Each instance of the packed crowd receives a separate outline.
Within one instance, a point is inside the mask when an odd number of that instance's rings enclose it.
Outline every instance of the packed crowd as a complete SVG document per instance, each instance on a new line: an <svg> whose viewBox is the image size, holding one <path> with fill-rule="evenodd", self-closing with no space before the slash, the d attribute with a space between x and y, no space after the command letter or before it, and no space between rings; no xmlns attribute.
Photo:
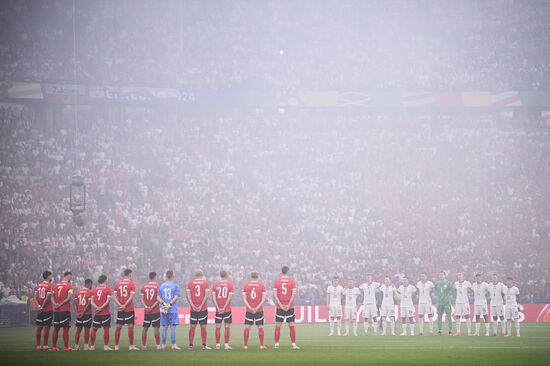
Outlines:
<svg viewBox="0 0 550 366"><path fill-rule="evenodd" d="M0 45L0 80L18 81L73 82L76 73L77 81L94 85L178 86L186 88L232 88L245 87L314 90L335 89L458 90L532 90L550 88L550 46L549 1L526 2L514 0L480 1L393 0L389 1L273 1L265 2L233 1L212 6L198 0L187 1L167 0L160 7L157 2L139 0L76 2L69 0L46 2L7 0L0 9L0 22L4 25Z"/></svg>
<svg viewBox="0 0 550 366"><path fill-rule="evenodd" d="M550 128L534 119L505 121L492 117L479 118L422 116L410 117L348 114L308 117L303 116L235 113L178 117L155 110L128 111L116 122L109 122L100 108L80 115L76 139L74 123L59 116L49 123L36 121L35 112L29 108L16 109L0 107L0 281L19 294L30 292L45 268L59 274L70 268L79 284L86 277L105 273L114 281L125 267L141 274L172 269L183 282L200 266L211 281L225 268L238 287L251 270L259 270L264 280L271 284L283 264L289 265L299 285L298 303L321 303L332 275L363 280L366 274L416 277L424 270L433 278L441 270L449 271L451 280L461 270L470 278L479 271L487 280L492 272L515 277L524 302L547 301L550 230ZM78 168L86 178L89 196L85 227L74 226L68 206L69 178Z"/></svg>

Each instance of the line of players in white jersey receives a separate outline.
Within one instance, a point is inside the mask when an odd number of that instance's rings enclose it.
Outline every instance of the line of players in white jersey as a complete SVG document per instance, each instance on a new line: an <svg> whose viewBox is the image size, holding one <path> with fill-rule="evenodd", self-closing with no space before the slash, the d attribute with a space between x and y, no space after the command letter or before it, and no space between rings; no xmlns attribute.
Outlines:
<svg viewBox="0 0 550 366"><path fill-rule="evenodd" d="M407 323L409 324L411 337L415 335L415 326L413 297L418 296L418 313L419 335L423 335L425 320L429 325L429 334L433 336L434 318L434 308L432 300L436 287L433 282L428 280L426 274L422 273L416 285L411 284L408 277L403 277L399 286L393 284L391 278L386 276L382 283L374 282L372 274L366 275L366 282L357 287L352 279L348 280L345 288L339 284L339 277L334 277L326 292L326 300L329 312L329 336L333 336L335 324L337 328L337 336L341 335L342 317L345 321L345 336L350 335L350 323L353 323L353 334L357 336L358 317L362 309L357 310L357 299L362 293L363 297L362 311L364 319L364 334L368 335L370 327L377 336L379 325L377 320L380 315L382 335L388 334L386 324L390 324L391 335L395 335L396 305L399 301L399 314L401 318L402 331L401 336L407 336ZM518 300L519 290L514 284L514 280L510 276L506 280L506 285L499 281L498 275L494 274L490 283L484 282L480 274L476 274L474 283L464 280L464 273L458 273L456 282L449 286L455 295L455 304L454 313L457 332L452 333L450 298L447 305L438 301L437 312L438 334L441 335L443 313L447 313L449 328L449 335L461 336L461 318L466 320L468 336L480 336L481 323L485 323L485 335L490 336L490 329L487 294L490 298L490 313L493 325L493 336L497 335L500 320L502 336L510 336L512 332L512 323L514 323L517 337L520 337L519 306ZM474 307L475 333L471 332L470 304L469 295L473 293ZM436 284L447 282L443 270ZM378 293L382 298L380 306L376 303ZM342 309L342 297L344 301L344 309Z"/></svg>

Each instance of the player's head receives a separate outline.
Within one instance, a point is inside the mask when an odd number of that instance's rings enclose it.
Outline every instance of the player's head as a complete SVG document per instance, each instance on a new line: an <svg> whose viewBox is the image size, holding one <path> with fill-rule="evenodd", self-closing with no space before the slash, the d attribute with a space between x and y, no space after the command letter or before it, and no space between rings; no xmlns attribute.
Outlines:
<svg viewBox="0 0 550 366"><path fill-rule="evenodd" d="M254 272L251 272L250 276L252 280L258 280L259 277L259 273L256 271L252 271Z"/></svg>
<svg viewBox="0 0 550 366"><path fill-rule="evenodd" d="M165 275L167 280L170 281L174 279L174 272L172 270L168 270Z"/></svg>
<svg viewBox="0 0 550 366"><path fill-rule="evenodd" d="M459 272L457 275L457 277L459 282L463 282L464 280L464 274L463 272Z"/></svg>
<svg viewBox="0 0 550 366"><path fill-rule="evenodd" d="M225 279L229 276L228 275L227 271L223 270L221 271L220 272L220 278Z"/></svg>
<svg viewBox="0 0 550 366"><path fill-rule="evenodd" d="M475 276L475 281L480 284L481 282L482 284L482 277L480 273L477 273Z"/></svg>
<svg viewBox="0 0 550 366"><path fill-rule="evenodd" d="M348 288L353 288L354 286L354 280L352 279L348 279L347 284Z"/></svg>
<svg viewBox="0 0 550 366"><path fill-rule="evenodd" d="M420 275L420 279L422 282L426 282L427 280L427 274L424 272L423 271Z"/></svg>
<svg viewBox="0 0 550 366"><path fill-rule="evenodd" d="M410 283L410 281L408 277L406 276L404 276L402 280L404 286L408 286Z"/></svg>
<svg viewBox="0 0 550 366"><path fill-rule="evenodd" d="M150 274L148 275L149 279L149 280L154 281L156 279L157 275L157 273L153 271L148 273Z"/></svg>
<svg viewBox="0 0 550 366"><path fill-rule="evenodd" d="M508 287L512 287L514 285L514 281L512 277L508 277L507 276L506 281Z"/></svg>
<svg viewBox="0 0 550 366"><path fill-rule="evenodd" d="M283 266L281 270L281 272L283 275L287 275L289 272L290 268L287 266Z"/></svg>
<svg viewBox="0 0 550 366"><path fill-rule="evenodd" d="M369 283L369 284L373 282L373 278L372 274L367 274L366 279L367 283Z"/></svg>
<svg viewBox="0 0 550 366"><path fill-rule="evenodd" d="M63 275L64 279L65 280L69 282L71 281L72 277L72 273L69 271L65 271Z"/></svg>
<svg viewBox="0 0 550 366"><path fill-rule="evenodd" d="M128 268L129 269L125 269L123 273L125 278L131 279L132 275L132 270Z"/></svg>
<svg viewBox="0 0 550 366"><path fill-rule="evenodd" d="M385 276L384 279L384 283L387 287L388 286L391 284L391 280L389 276Z"/></svg>
<svg viewBox="0 0 550 366"><path fill-rule="evenodd" d="M442 281L446 279L446 275L445 271L440 271L438 276L439 280L443 280Z"/></svg>
<svg viewBox="0 0 550 366"><path fill-rule="evenodd" d="M93 282L92 280L88 278L89 279L85 279L84 283L84 287L89 288L87 289L92 289Z"/></svg>
<svg viewBox="0 0 550 366"><path fill-rule="evenodd" d="M107 280L107 276L103 274L99 276L98 281L99 284L105 284Z"/></svg>
<svg viewBox="0 0 550 366"><path fill-rule="evenodd" d="M204 275L203 270L199 268L195 270L195 274L194 272L196 278L202 278Z"/></svg>
<svg viewBox="0 0 550 366"><path fill-rule="evenodd" d="M332 279L332 284L333 286L337 286L339 283L339 278L338 276L334 276Z"/></svg>
<svg viewBox="0 0 550 366"><path fill-rule="evenodd" d="M493 283L496 283L494 284L498 283L499 278L497 274L495 272L492 276L492 279Z"/></svg>
<svg viewBox="0 0 550 366"><path fill-rule="evenodd" d="M42 276L44 280L49 281L51 282L52 280L53 275L51 271L46 270L46 271L43 272Z"/></svg>

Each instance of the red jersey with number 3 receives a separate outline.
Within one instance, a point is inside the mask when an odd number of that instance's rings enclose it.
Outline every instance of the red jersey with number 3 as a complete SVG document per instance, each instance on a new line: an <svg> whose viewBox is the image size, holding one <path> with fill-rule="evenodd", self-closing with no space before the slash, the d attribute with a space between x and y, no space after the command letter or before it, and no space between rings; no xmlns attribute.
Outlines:
<svg viewBox="0 0 550 366"><path fill-rule="evenodd" d="M53 297L56 304L60 304L65 301L66 301L68 297L72 296L73 292L73 287L68 281L63 281L55 285L53 289ZM70 301L54 310L55 313L64 312L71 312L71 305Z"/></svg>
<svg viewBox="0 0 550 366"><path fill-rule="evenodd" d="M212 289L214 296L214 300L216 304L217 308L222 308L226 303L230 295L234 293L234 286L230 281L226 280L221 280L216 282ZM231 303L228 303L224 311L227 312L231 311Z"/></svg>
<svg viewBox="0 0 550 366"><path fill-rule="evenodd" d="M282 305L289 306L289 310L294 308L294 304L290 302L293 292L296 291L296 284L294 280L289 277L283 276L276 280L274 284L273 290L277 292L277 297ZM277 303L277 307L280 308L278 304Z"/></svg>
<svg viewBox="0 0 550 366"><path fill-rule="evenodd" d="M92 290L91 290L87 288L81 288L76 294L75 298L76 300L76 308L77 314L83 314L83 315L92 313L90 304L92 295Z"/></svg>
<svg viewBox="0 0 550 366"><path fill-rule="evenodd" d="M207 291L210 287L208 281L205 279L201 278L199 279L194 279L188 283L187 290L190 291L190 295L191 301L194 306L199 306L204 299L207 295ZM207 310L207 302L206 300L200 310L201 311Z"/></svg>
<svg viewBox="0 0 550 366"><path fill-rule="evenodd" d="M36 286L35 290L36 298L38 303L42 308L42 312L49 312L53 311L51 299L51 294L47 303L45 303L47 295L52 293L52 284L48 281L44 281Z"/></svg>
<svg viewBox="0 0 550 366"><path fill-rule="evenodd" d="M112 297L112 290L105 285L100 285L92 290L92 298L96 306L100 307L104 305L107 301L108 297ZM103 309L95 313L95 315L110 315L110 306L108 305Z"/></svg>
<svg viewBox="0 0 550 366"><path fill-rule="evenodd" d="M247 301L251 308L256 308L260 303L262 299L262 295L266 293L266 289L264 285L259 281L250 281L244 285L243 289L243 293L245 294ZM256 311L263 311L263 304L261 308Z"/></svg>
<svg viewBox="0 0 550 366"><path fill-rule="evenodd" d="M118 301L122 304L126 303L130 298L130 301L127 306L122 311L129 312L134 311L134 306L133 295L136 291L136 285L129 279L123 279L116 284L114 290L116 293Z"/></svg>
<svg viewBox="0 0 550 366"><path fill-rule="evenodd" d="M143 297L143 301L147 307L153 308L148 314L156 314L160 313L160 309L159 305L157 301L158 292L160 285L154 282L149 282L141 288L141 293Z"/></svg>

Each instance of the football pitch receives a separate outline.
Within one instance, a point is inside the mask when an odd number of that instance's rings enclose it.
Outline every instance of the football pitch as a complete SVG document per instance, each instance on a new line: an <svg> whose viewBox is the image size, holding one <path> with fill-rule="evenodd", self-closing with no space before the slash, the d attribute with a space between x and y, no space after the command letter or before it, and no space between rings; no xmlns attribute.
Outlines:
<svg viewBox="0 0 550 366"><path fill-rule="evenodd" d="M439 364L458 365L468 364L501 366L506 365L550 365L550 324L523 324L521 338L511 337L487 337L413 336L364 336L361 323L358 337L328 337L328 324L297 325L299 350L290 350L287 326L283 327L280 350L273 350L273 325L266 326L266 340L267 350L259 351L257 332L253 327L250 336L250 349L242 350L242 325L233 325L231 339L233 350L202 350L196 347L193 351L186 350L188 326L178 328L178 345L182 347L181 351L160 351L154 350L127 352L127 332L123 329L120 352L103 352L102 331L98 332L95 352L35 352L33 328L0 328L0 353L3 365L94 365L220 365L264 365L382 364L407 365L420 364ZM209 326L209 346L214 347L214 326ZM137 346L141 343L141 327L136 327ZM195 343L200 345L200 332L196 332ZM151 329L148 340L154 340ZM396 330L398 335L401 330L398 323ZM112 327L111 334L111 347L114 331ZM74 329L71 328L71 346Z"/></svg>

